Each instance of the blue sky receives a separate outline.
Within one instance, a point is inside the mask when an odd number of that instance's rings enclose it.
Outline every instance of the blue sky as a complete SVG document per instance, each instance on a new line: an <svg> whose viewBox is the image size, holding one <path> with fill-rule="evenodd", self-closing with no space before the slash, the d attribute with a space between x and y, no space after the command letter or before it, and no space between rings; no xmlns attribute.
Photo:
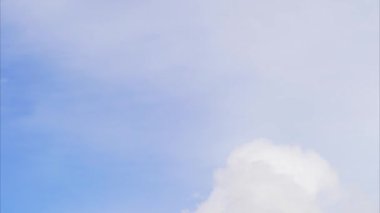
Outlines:
<svg viewBox="0 0 380 213"><path fill-rule="evenodd" d="M191 213L243 213L253 211L296 212L288 206L298 203L298 211L310 213L348 212L333 208L351 209L352 213L377 211L379 192L379 22L378 2L374 0L326 1L277 1L213 0L181 2L171 0L155 1L130 1L16 0L4 0L2 5L1 104L1 182L2 212L58 213L113 212L165 213L186 210ZM267 192L277 209L271 209L256 196ZM319 196L324 194L340 194L335 200L320 201ZM276 199L283 193L296 195L290 199ZM259 191L262 186L277 186L273 191ZM233 196L241 197L244 208L234 202ZM301 175L315 172L314 176ZM355 208L349 203L359 203ZM241 188L250 188L242 193ZM300 198L310 198L311 202Z"/></svg>

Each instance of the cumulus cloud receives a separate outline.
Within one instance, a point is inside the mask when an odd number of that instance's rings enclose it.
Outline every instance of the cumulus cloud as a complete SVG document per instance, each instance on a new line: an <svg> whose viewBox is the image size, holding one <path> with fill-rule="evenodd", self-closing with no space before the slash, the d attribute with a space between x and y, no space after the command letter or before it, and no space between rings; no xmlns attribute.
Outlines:
<svg viewBox="0 0 380 213"><path fill-rule="evenodd" d="M331 166L315 152L303 150L295 146L281 146L275 145L266 140L256 140L254 142L242 145L233 151L229 156L225 167L218 170L215 175L215 182L210 196L196 209L195 213L250 213L254 212L277 213L313 213L330 212L334 208L337 213L337 201L343 197L337 174Z"/></svg>

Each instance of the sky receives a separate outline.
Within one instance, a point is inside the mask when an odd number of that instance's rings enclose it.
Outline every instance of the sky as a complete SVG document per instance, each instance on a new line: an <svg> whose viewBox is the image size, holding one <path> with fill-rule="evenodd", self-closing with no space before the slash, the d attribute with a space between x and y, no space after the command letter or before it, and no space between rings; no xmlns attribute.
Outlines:
<svg viewBox="0 0 380 213"><path fill-rule="evenodd" d="M1 212L58 213L256 213L378 213L379 207L379 2L375 0L286 0L200 0L190 1L108 0L2 0L1 10Z"/></svg>

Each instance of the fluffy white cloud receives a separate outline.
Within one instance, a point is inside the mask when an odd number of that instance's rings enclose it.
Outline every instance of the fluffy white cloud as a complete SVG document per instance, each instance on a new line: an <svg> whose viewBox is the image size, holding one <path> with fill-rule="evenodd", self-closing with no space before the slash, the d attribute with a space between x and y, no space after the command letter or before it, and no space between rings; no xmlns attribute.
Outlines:
<svg viewBox="0 0 380 213"><path fill-rule="evenodd" d="M218 170L215 175L215 185L208 199L201 204L194 213L250 213L254 212L267 213L318 213L323 212L338 211L337 201L343 197L341 193L339 180L336 173L327 162L320 157L317 153L311 151L303 150L295 146L281 146L275 145L266 140L258 140L251 143L245 144L239 147L231 153L224 168ZM354 212L358 212L365 209L359 206ZM359 201L353 200L354 203Z"/></svg>

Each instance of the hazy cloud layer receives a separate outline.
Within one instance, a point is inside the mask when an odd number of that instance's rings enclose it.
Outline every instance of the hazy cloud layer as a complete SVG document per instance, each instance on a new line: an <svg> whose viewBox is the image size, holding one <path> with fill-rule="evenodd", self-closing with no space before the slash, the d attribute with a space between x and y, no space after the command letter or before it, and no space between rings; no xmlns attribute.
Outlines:
<svg viewBox="0 0 380 213"><path fill-rule="evenodd" d="M188 2L171 0L154 1L46 0L2 0L2 21L11 32L12 40L4 46L10 60L32 55L48 65L41 78L33 75L38 72L32 68L14 69L14 73L32 72L29 82L46 83L54 78L54 85L28 91L31 108L15 122L30 130L52 135L68 144L86 144L128 158L156 152L173 162L185 158L188 164L215 167L232 148L243 142L263 135L285 144L292 142L321 151L331 163L344 173L342 179L355 185L359 185L375 199L378 195L379 101L378 97L379 41L378 0L319 1L305 0L256 0L200 0ZM335 171L315 153L289 147L279 147L265 143L239 147L231 156L226 167L218 172L215 187L209 199L200 206L196 213L245 213L249 207L260 211L313 213L322 211L318 197L321 192L329 194L338 184ZM282 198L275 197L278 205L267 205L267 200L273 193ZM6 76L8 85L12 85L12 77ZM299 165L299 171L290 169L295 165ZM251 153L262 153L256 159ZM359 206L367 205L365 197Z"/></svg>
<svg viewBox="0 0 380 213"><path fill-rule="evenodd" d="M289 83L301 84L309 89L318 86L328 78L343 74L355 77L357 68L375 75L378 54L376 45L378 33L377 2L373 0L340 2L336 1L264 1L227 0L219 1L210 0L187 3L168 0L158 2L150 1L129 2L113 1L80 1L64 0L6 1L4 3L6 20L19 25L24 38L38 50L50 51L55 54L49 56L64 67L65 75L79 76L116 85L130 83L134 80L142 80L161 87L174 87L178 90L202 88L211 88L220 82L226 83L231 76L247 75L252 77L252 72L265 79L279 80Z"/></svg>
<svg viewBox="0 0 380 213"><path fill-rule="evenodd" d="M178 2L173 0L155 1L109 1L105 3L101 1L45 0L28 1L24 0L13 1L4 0L4 21L17 29L19 51L36 53L55 65L49 71L71 87L61 96L70 96L78 90L92 92L82 94L82 100L65 101L65 105L77 105L79 101L85 101L96 93L103 102L111 102L118 98L125 101L124 93L133 93L137 96L154 96L183 97L194 102L204 102L219 117L228 122L241 123L240 128L252 128L254 120L262 122L261 114L270 119L287 120L286 114L303 119L290 109L300 107L294 111L302 113L319 114L318 118L348 128L359 128L374 130L377 126L378 108L377 94L378 58L378 2L374 0L356 1L302 1L298 0L284 1L254 1L238 0ZM56 108L44 97L37 100L38 107L53 113ZM338 119L329 120L329 113L335 113ZM348 126L341 123L362 123L354 127ZM281 113L274 107L280 104L284 106Z"/></svg>

